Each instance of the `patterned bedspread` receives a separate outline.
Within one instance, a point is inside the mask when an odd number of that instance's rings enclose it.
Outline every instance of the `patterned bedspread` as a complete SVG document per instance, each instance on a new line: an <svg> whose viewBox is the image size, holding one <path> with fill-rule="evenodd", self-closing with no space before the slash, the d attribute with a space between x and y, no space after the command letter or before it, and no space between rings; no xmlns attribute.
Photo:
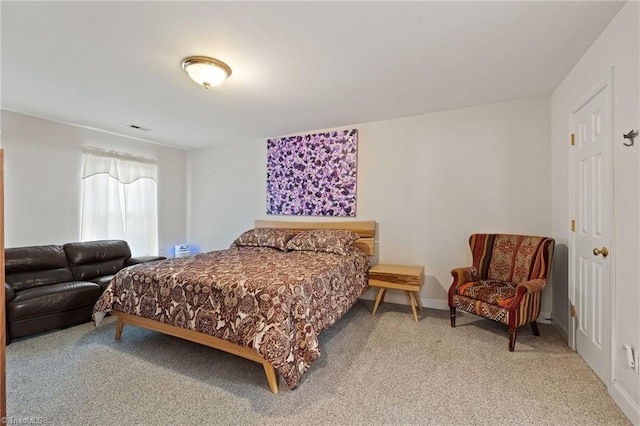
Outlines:
<svg viewBox="0 0 640 426"><path fill-rule="evenodd" d="M97 325L108 311L113 310L135 315L208 334L255 350L277 370L291 389L297 386L303 374L320 355L318 334L341 318L367 288L368 257L356 249L350 256L304 251L283 252L269 247L237 247L231 249L200 254L195 256L140 264L121 270L113 279L94 307L93 318Z"/></svg>

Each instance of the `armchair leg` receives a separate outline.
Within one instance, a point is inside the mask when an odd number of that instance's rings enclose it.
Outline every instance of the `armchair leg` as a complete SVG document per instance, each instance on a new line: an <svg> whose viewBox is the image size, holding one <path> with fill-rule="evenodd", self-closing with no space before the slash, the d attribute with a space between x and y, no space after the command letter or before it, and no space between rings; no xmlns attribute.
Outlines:
<svg viewBox="0 0 640 426"><path fill-rule="evenodd" d="M533 321L529 324L531 324L532 331L535 336L540 336L540 333L538 328L537 323L536 321Z"/></svg>
<svg viewBox="0 0 640 426"><path fill-rule="evenodd" d="M516 338L516 327L510 327L509 347L509 351L512 352L514 351L515 344Z"/></svg>
<svg viewBox="0 0 640 426"><path fill-rule="evenodd" d="M450 307L450 313L451 327L454 328L455 328L456 318L456 308L454 307Z"/></svg>

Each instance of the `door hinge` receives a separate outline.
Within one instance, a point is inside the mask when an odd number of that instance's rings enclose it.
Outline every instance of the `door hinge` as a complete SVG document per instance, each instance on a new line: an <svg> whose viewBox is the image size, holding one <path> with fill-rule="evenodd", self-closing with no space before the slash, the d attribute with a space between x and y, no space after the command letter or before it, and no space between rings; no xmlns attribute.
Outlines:
<svg viewBox="0 0 640 426"><path fill-rule="evenodd" d="M575 144L575 134L572 133L570 137L570 143L573 147Z"/></svg>
<svg viewBox="0 0 640 426"><path fill-rule="evenodd" d="M571 317L576 317L577 315L577 310L575 305L571 305Z"/></svg>
<svg viewBox="0 0 640 426"><path fill-rule="evenodd" d="M575 220L571 220L571 231L574 232L575 232Z"/></svg>

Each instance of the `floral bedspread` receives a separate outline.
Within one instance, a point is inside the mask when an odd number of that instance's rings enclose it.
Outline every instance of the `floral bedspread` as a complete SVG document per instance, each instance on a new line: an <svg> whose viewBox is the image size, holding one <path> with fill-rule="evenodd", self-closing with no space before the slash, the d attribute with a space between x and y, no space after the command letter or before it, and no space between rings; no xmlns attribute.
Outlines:
<svg viewBox="0 0 640 426"><path fill-rule="evenodd" d="M285 252L266 247L237 247L231 249L200 254L192 257L165 260L136 265L121 270L113 279L94 307L93 318L97 326L108 311L113 310L143 317L208 334L255 350L277 370L291 389L297 386L303 374L320 355L318 334L341 318L367 288L368 257L355 248L351 255L298 251Z"/></svg>

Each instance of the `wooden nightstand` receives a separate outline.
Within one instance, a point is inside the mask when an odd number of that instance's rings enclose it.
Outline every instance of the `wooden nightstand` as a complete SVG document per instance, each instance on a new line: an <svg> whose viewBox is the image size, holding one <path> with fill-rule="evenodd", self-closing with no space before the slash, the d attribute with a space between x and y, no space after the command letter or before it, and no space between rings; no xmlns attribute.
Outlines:
<svg viewBox="0 0 640 426"><path fill-rule="evenodd" d="M418 323L418 318L415 306L417 304L418 308L422 311L422 306L419 294L424 281L424 269L422 266L402 265L379 264L372 267L369 271L369 286L379 288L372 313L374 315L380 303L384 300L384 296L387 289L397 289L406 291L408 295L414 319Z"/></svg>

